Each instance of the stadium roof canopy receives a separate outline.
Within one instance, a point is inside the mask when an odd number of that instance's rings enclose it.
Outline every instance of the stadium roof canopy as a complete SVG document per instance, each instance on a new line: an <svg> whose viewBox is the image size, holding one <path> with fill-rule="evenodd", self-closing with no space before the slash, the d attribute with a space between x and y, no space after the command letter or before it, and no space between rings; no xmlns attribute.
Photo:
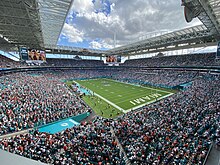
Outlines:
<svg viewBox="0 0 220 165"><path fill-rule="evenodd" d="M126 56L141 54L155 52L160 52L172 50L185 49L194 47L198 47L211 46L217 45L217 42L220 38L220 0L182 0L182 5L185 6L185 15L190 21L194 18L198 17L198 19L204 24L202 25L196 26L169 33L159 36L151 38L127 45L123 46L108 51L107 50L108 54L113 54L128 55Z"/></svg>
<svg viewBox="0 0 220 165"><path fill-rule="evenodd" d="M65 21L73 0L0 0L0 35L4 36L8 41L10 45L17 46L23 46L31 48L44 48L46 44L52 44L56 45Z"/></svg>
<svg viewBox="0 0 220 165"><path fill-rule="evenodd" d="M220 0L182 0L183 2L183 6L185 6L185 15L187 15L188 19L190 16L190 20L187 22L190 22L193 18L198 17L201 22L214 34L220 35Z"/></svg>
<svg viewBox="0 0 220 165"><path fill-rule="evenodd" d="M41 25L38 13L39 13L38 6L38 5L35 0L0 0L0 35L2 35L3 36L5 40L7 40L9 45L14 46L22 46L35 47L39 47L43 46L43 38L41 30ZM2 48L5 45L1 45Z"/></svg>
<svg viewBox="0 0 220 165"><path fill-rule="evenodd" d="M73 1L74 0L38 0L39 13L42 31L44 43L45 45L49 44L56 45L58 40L64 24L68 13L69 13L69 9L71 8Z"/></svg>
<svg viewBox="0 0 220 165"><path fill-rule="evenodd" d="M91 49L87 49L76 47L67 46L55 45L47 44L49 45L45 45L46 49L46 53L61 54L66 55L64 54L69 55L73 55L90 56L98 56L96 57L105 56L103 55L107 52L103 50Z"/></svg>
<svg viewBox="0 0 220 165"><path fill-rule="evenodd" d="M148 53L159 52L189 48L196 47L211 46L216 44L215 39L208 29L203 25L200 25L196 26L184 29L169 33L154 37L150 38L137 42L106 51L110 54L113 54L118 55L116 54L125 55L134 55Z"/></svg>
<svg viewBox="0 0 220 165"><path fill-rule="evenodd" d="M58 46L57 43L64 24L67 16L74 0L0 0L0 48L4 50L9 50L10 48L25 47L37 49L46 49L48 52L60 54L60 53L64 54L85 55L98 56L102 55L105 51L91 49L87 49L65 46Z"/></svg>
<svg viewBox="0 0 220 165"><path fill-rule="evenodd" d="M220 37L220 0L182 0L183 4L188 11L184 13L189 17L192 18L198 17L204 25L197 26L188 28L165 34L116 48L106 51L63 46L57 46L57 42L69 11L74 0L0 0L0 48L7 50L11 48L25 47L39 49L44 49L49 52L61 54L86 55L97 56L102 56L105 54L114 55L122 55L127 56L139 54L144 54L152 52L161 52L171 50L185 49L193 47L201 47L215 45Z"/></svg>

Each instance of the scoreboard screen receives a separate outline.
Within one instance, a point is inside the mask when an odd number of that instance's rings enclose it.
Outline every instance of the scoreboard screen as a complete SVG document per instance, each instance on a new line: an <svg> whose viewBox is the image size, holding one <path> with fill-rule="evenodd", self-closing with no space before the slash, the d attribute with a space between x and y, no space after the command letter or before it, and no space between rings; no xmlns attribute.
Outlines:
<svg viewBox="0 0 220 165"><path fill-rule="evenodd" d="M45 62L46 60L46 54L44 50L29 49L25 48L20 48L20 56L21 60L28 61L40 61Z"/></svg>
<svg viewBox="0 0 220 165"><path fill-rule="evenodd" d="M121 56L115 56L117 55L113 56L106 56L106 63L121 63Z"/></svg>
<svg viewBox="0 0 220 165"><path fill-rule="evenodd" d="M116 63L117 61L117 60L116 56L106 56L106 63Z"/></svg>
<svg viewBox="0 0 220 165"><path fill-rule="evenodd" d="M29 60L35 60L46 61L46 55L45 51L41 50L32 49L28 51Z"/></svg>

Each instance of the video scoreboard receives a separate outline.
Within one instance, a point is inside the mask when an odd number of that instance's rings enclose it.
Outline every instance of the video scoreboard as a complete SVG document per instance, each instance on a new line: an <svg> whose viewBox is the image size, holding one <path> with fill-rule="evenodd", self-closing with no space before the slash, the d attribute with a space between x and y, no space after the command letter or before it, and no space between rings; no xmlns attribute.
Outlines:
<svg viewBox="0 0 220 165"><path fill-rule="evenodd" d="M106 61L105 62L110 65L116 65L120 63L121 63L121 56L113 55L111 56L106 56Z"/></svg>
<svg viewBox="0 0 220 165"><path fill-rule="evenodd" d="M46 61L46 54L44 50L30 49L24 48L20 48L20 56L21 60L28 61Z"/></svg>

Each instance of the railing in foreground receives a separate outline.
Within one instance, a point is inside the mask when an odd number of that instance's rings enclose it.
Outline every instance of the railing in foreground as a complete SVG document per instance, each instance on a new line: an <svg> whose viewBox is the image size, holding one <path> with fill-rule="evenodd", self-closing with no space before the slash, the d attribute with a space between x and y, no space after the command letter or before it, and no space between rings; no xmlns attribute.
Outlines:
<svg viewBox="0 0 220 165"><path fill-rule="evenodd" d="M213 146L213 143L212 143L209 148L208 152L203 163L203 165L205 165L209 156Z"/></svg>

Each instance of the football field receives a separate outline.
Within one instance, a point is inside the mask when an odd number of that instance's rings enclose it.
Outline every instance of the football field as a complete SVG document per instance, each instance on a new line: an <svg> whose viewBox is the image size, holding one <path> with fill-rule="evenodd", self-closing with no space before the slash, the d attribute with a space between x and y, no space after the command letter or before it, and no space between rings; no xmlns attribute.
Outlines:
<svg viewBox="0 0 220 165"><path fill-rule="evenodd" d="M152 87L146 87L120 82L115 80L107 79L90 79L86 80L76 80L74 81L84 88L90 90L93 94L106 102L110 105L125 113L131 110L133 110L141 107L145 105L149 104L166 97L170 96L175 93L174 92L170 90Z"/></svg>

